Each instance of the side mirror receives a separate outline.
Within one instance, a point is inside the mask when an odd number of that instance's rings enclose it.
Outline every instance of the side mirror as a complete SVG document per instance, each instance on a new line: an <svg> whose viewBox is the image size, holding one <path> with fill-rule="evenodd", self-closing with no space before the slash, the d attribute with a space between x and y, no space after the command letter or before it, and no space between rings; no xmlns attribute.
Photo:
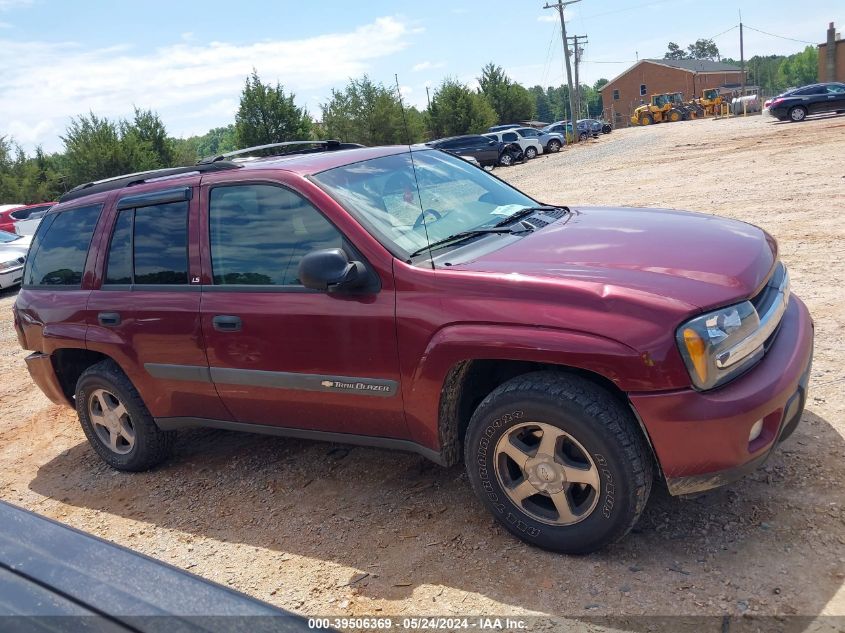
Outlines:
<svg viewBox="0 0 845 633"><path fill-rule="evenodd" d="M350 261L347 255L342 249L333 248L313 251L302 257L298 269L298 275L301 282L306 288L328 292L340 292L360 289L368 284L368 276L366 268L362 262L356 261Z"/></svg>

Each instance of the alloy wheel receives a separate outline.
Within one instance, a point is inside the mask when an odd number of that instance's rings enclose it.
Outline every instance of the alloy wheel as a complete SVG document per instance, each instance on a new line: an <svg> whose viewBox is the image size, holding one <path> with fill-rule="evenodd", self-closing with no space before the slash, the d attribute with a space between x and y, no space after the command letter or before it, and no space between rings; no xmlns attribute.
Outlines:
<svg viewBox="0 0 845 633"><path fill-rule="evenodd" d="M104 389L96 389L91 394L88 401L88 411L90 421L99 440L114 453L122 455L128 454L135 447L136 434L131 418L125 406L116 395Z"/></svg>
<svg viewBox="0 0 845 633"><path fill-rule="evenodd" d="M496 445L496 476L511 501L533 519L551 525L563 526L575 524L590 516L598 502L601 487L599 472L590 455L575 438L558 427L540 422L526 422L512 428L500 438Z"/></svg>

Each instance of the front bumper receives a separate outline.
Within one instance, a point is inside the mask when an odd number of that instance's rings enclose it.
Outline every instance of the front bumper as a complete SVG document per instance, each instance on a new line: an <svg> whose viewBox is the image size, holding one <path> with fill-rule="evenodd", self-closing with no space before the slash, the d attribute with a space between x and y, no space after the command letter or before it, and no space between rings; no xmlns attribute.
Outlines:
<svg viewBox="0 0 845 633"><path fill-rule="evenodd" d="M744 375L725 386L708 392L699 392L691 389L657 394L631 394L630 399L648 434L672 495L695 493L729 483L760 466L778 442L788 437L799 423L805 402L813 349L813 323L806 306L793 295L769 350L761 361ZM749 434L754 423L763 419L763 430L758 438L749 443Z"/></svg>

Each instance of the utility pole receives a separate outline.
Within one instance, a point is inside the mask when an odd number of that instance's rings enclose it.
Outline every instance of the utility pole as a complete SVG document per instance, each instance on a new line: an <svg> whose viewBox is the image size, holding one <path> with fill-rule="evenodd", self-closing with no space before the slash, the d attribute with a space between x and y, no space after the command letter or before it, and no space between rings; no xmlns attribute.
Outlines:
<svg viewBox="0 0 845 633"><path fill-rule="evenodd" d="M553 8L557 9L560 18L562 39L564 51L567 79L569 94L570 118L572 119L573 135L573 142L578 142L578 134L575 120L574 119L575 113L572 74L569 51L566 33L564 10L566 6L579 2L581 0L569 0L565 2L558 0L557 4L545 4L543 8L548 9Z"/></svg>
<svg viewBox="0 0 845 633"><path fill-rule="evenodd" d="M741 66L741 88L740 97L745 96L745 62L744 57L743 34L743 24L741 20L739 25L740 39L740 44ZM741 19L741 12L740 14L740 21Z"/></svg>
<svg viewBox="0 0 845 633"><path fill-rule="evenodd" d="M575 91L577 115L576 120L581 117L583 102L579 77L579 67L583 50L583 48L579 45L588 43L586 35L581 36L575 35L570 38L574 43L573 49L574 55L574 75ZM579 39L581 40L579 44Z"/></svg>
<svg viewBox="0 0 845 633"><path fill-rule="evenodd" d="M429 90L429 86L426 86L426 92L428 105L428 109L430 112L431 108L431 103Z"/></svg>

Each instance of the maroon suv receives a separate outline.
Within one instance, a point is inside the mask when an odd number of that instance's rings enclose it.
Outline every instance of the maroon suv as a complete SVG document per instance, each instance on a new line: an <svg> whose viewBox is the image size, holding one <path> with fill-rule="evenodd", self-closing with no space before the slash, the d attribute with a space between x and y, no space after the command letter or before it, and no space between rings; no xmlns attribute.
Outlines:
<svg viewBox="0 0 845 633"><path fill-rule="evenodd" d="M479 498L505 527L527 542L565 552L590 552L620 538L632 527L645 506L656 472L675 495L721 486L760 465L801 420L812 353L813 323L804 304L789 292L788 275L773 238L754 225L672 210L557 207L539 203L484 171L439 150L402 147L353 148L328 142L279 148L285 154L245 160L226 154L193 167L150 172L81 186L63 197L42 222L31 246L14 318L32 378L52 401L75 406L87 438L101 458L118 470L146 470L165 459L177 428L203 426L411 450L447 467L463 460Z"/></svg>

